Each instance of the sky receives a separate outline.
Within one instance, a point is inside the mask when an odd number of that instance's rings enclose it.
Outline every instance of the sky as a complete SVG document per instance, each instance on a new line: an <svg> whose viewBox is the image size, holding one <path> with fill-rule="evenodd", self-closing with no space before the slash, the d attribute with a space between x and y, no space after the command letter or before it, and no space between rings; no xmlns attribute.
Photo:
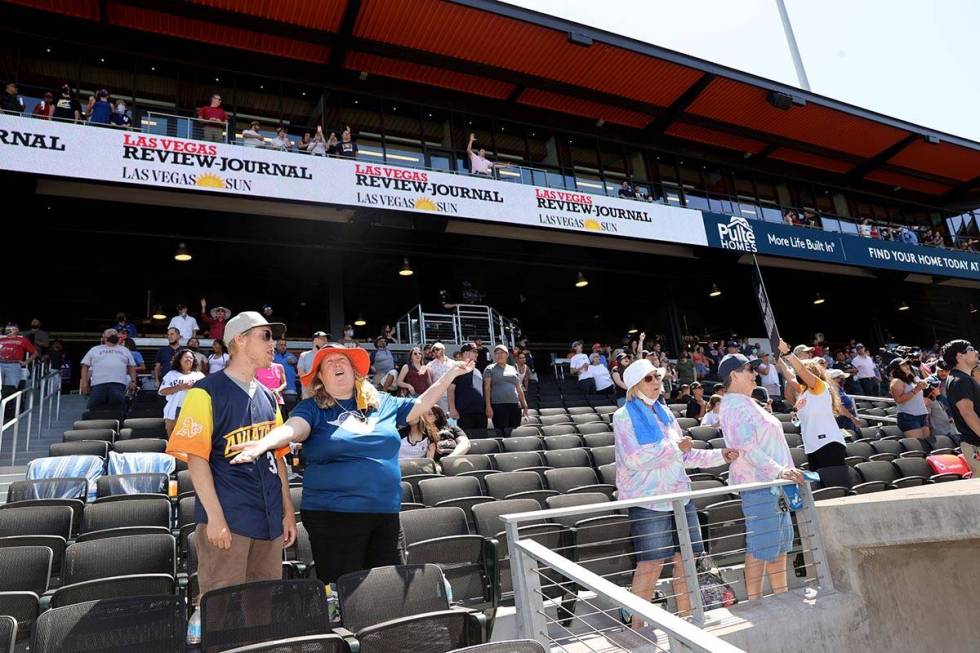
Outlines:
<svg viewBox="0 0 980 653"><path fill-rule="evenodd" d="M812 92L943 132L980 142L980 0L785 0ZM629 37L794 86L799 86L774 0L525 0L505 0L506 2Z"/></svg>

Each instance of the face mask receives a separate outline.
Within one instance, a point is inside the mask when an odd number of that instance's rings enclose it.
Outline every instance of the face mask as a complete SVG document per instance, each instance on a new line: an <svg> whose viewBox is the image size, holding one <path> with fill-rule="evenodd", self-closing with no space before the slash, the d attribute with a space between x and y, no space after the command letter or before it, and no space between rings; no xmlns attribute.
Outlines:
<svg viewBox="0 0 980 653"><path fill-rule="evenodd" d="M106 339L108 343L113 344L113 345L118 344L119 340L119 336L117 335L111 335L106 338Z"/></svg>

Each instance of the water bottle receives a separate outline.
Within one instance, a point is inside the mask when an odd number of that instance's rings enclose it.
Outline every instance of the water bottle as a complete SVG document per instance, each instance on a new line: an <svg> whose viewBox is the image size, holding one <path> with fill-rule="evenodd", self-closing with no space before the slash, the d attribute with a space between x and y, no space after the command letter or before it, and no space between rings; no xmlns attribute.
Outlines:
<svg viewBox="0 0 980 653"><path fill-rule="evenodd" d="M201 625L200 608L196 608L188 623L186 642L189 645L196 645L201 643Z"/></svg>
<svg viewBox="0 0 980 653"><path fill-rule="evenodd" d="M336 585L332 583L325 586L326 601L327 603L328 619L330 623L335 624L340 622L340 618L339 603L336 592Z"/></svg>

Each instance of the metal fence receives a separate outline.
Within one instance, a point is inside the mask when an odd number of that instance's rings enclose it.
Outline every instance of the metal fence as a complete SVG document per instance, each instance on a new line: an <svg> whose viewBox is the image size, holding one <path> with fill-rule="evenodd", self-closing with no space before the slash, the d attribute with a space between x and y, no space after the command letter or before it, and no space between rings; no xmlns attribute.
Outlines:
<svg viewBox="0 0 980 653"><path fill-rule="evenodd" d="M196 140L225 143L229 142L229 124L225 122L210 121L186 116L182 116L157 112L147 112L143 117L140 124L142 129L145 133Z"/></svg>
<svg viewBox="0 0 980 653"><path fill-rule="evenodd" d="M26 421L23 452L29 449L32 430L36 426L36 434L39 438L42 430L46 404L48 416L48 427L53 423L53 419L60 418L60 409L61 379L60 370L51 370L47 361L33 364L28 369L28 376L24 383L24 388L12 393L0 400L0 452L3 447L4 435L10 430L11 436L10 464L15 466L21 421ZM38 417L35 423L35 413Z"/></svg>
<svg viewBox="0 0 980 653"><path fill-rule="evenodd" d="M632 530L645 517L633 519L622 511L651 503L652 497L608 502L601 497L580 495L570 501L599 501L564 507L501 516L506 526L519 635L537 640L547 647L568 653L647 650L664 651L733 652L739 650L710 634L710 627L720 624L725 613L715 610L746 599L748 592L745 579L746 534L765 535L775 526L742 515L741 492L752 490L772 491L793 484L787 480L761 483L717 487L656 497L655 502L671 505L676 527L667 533L677 542L681 564L673 569L669 559L661 573L653 603L630 592L639 547ZM799 486L802 507L789 513L794 537L786 557L788 588L803 589L809 594L834 591L822 545L811 491L807 485ZM689 532L685 505L689 500L697 506L700 532L707 555L697 556ZM628 627L628 612L643 620L647 626L635 630ZM549 523L562 529L558 541L544 537ZM691 608L686 614L678 612L678 597L687 598Z"/></svg>

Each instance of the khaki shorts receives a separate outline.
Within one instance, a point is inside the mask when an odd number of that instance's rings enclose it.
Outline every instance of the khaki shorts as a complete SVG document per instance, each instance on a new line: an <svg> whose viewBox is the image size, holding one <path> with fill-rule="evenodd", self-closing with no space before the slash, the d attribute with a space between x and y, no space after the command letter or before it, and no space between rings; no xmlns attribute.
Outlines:
<svg viewBox="0 0 980 653"><path fill-rule="evenodd" d="M963 456L973 473L973 478L980 478L980 462L975 457L976 453L980 451L980 447L971 444L961 440L960 446Z"/></svg>
<svg viewBox="0 0 980 653"><path fill-rule="evenodd" d="M232 533L231 548L223 550L215 547L208 541L206 533L207 524L197 524L195 542L198 559L199 600L208 591L259 580L278 580L282 579L283 543L282 536L272 540L255 539Z"/></svg>

